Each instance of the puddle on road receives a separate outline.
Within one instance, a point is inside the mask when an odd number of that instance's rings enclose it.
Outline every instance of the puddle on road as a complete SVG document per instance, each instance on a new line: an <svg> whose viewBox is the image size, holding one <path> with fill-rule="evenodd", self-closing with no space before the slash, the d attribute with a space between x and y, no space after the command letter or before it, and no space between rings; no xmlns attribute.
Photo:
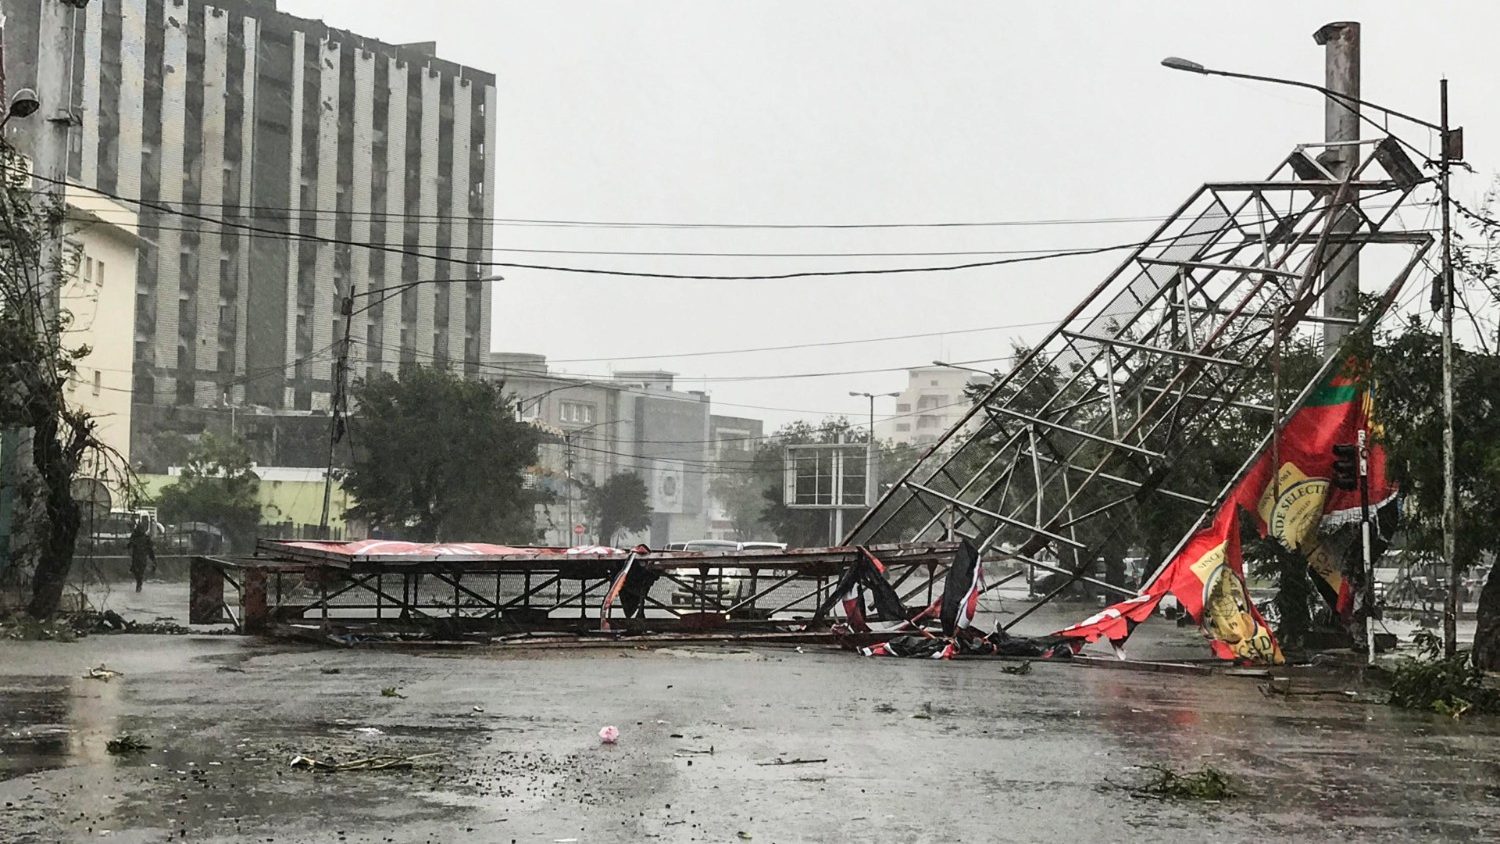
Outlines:
<svg viewBox="0 0 1500 844"><path fill-rule="evenodd" d="M34 678L30 685L10 685L0 688L0 781L81 763L97 761L108 755L104 747L106 740L118 732L121 684L93 680L52 678Z"/></svg>

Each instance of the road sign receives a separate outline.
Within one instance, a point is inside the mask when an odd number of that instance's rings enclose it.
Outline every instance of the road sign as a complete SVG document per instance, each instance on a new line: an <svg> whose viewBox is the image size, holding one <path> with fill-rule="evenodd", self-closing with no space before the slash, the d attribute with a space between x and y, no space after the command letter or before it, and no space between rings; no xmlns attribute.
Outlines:
<svg viewBox="0 0 1500 844"><path fill-rule="evenodd" d="M576 535L581 536L585 533L586 529L585 524L576 524L573 528L573 533Z"/></svg>

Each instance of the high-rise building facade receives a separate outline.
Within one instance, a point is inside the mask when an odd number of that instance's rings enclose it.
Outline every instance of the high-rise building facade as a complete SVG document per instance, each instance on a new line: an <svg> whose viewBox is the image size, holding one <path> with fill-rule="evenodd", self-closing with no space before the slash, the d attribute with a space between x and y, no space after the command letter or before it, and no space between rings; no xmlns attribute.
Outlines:
<svg viewBox="0 0 1500 844"><path fill-rule="evenodd" d="M478 372L489 349L490 292L482 281L494 214L495 76L439 59L433 44L391 44L279 12L273 0L96 0L74 14L73 110L78 119L70 149L69 179L117 197L138 213L140 234L150 242L139 258L133 358L135 404L164 406L226 404L315 411L328 408L342 323L338 304L345 294L357 296L350 365L355 376L395 370L402 362L448 361L461 372ZM39 0L6 0L6 63L10 88L33 84ZM24 121L12 121L18 145L26 149ZM406 287L411 281L454 280Z"/></svg>

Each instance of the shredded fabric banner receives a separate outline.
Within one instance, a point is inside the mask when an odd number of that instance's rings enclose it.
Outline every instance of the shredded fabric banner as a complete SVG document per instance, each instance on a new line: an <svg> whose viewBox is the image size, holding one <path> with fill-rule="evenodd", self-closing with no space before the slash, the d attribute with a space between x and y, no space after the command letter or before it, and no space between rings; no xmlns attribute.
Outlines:
<svg viewBox="0 0 1500 844"><path fill-rule="evenodd" d="M1209 526L1198 530L1137 597L1117 604L1057 634L1075 640L1077 647L1106 637L1120 653L1133 628L1150 617L1164 596L1173 594L1187 614L1198 622L1216 657L1275 664L1285 661L1279 646L1248 593L1240 548L1239 512L1248 512L1257 532L1306 557L1319 591L1342 620L1351 619L1355 592L1326 533L1360 518L1360 491L1333 487L1333 445L1356 442L1364 430L1368 446L1368 489L1372 510L1394 500L1397 491L1386 475L1384 450L1371 427L1372 405L1362 364L1352 359L1317 386L1223 501Z"/></svg>

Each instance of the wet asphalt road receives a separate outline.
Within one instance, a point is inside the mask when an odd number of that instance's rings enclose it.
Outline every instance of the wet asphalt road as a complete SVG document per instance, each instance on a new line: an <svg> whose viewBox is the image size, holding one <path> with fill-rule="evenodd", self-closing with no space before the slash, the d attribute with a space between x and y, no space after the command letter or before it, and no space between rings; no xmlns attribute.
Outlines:
<svg viewBox="0 0 1500 844"><path fill-rule="evenodd" d="M586 650L554 652L315 650L231 637L95 636L73 644L0 642L0 841L223 842L975 841L1244 840L1487 840L1500 824L1500 719L1463 721L1394 712L1376 700L1267 698L1250 677L1164 675L1038 663L1024 676L1005 674L1002 663L869 660L834 651L781 649ZM1163 803L1139 798L1116 785L1139 777L1129 766L1152 762L1188 769L1211 764L1232 774L1241 793L1220 804ZM311 773L288 767L294 753L345 759L378 754L433 754L415 771ZM153 749L133 757L110 757L104 742L125 730L143 737ZM1300 668L1299 687L1351 687L1354 679ZM1160 625L1158 650L1191 645L1190 634ZM80 677L100 662L125 674L107 683ZM596 732L607 723L621 728L620 744L601 747ZM827 759L810 764L776 765L777 760Z"/></svg>

